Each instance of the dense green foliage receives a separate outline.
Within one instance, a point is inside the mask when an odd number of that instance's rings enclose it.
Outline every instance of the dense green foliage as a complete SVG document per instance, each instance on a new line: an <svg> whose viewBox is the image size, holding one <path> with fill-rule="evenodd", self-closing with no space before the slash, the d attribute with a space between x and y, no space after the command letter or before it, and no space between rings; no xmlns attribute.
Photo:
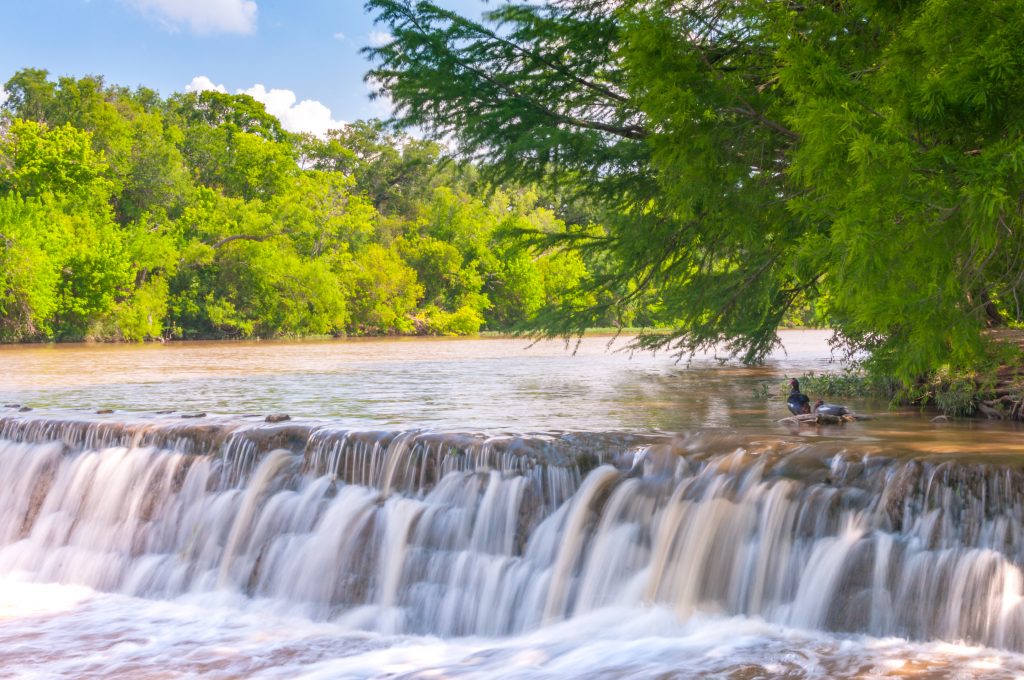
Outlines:
<svg viewBox="0 0 1024 680"><path fill-rule="evenodd" d="M492 10L484 24L474 22L422 0L369 0L368 6L395 38L367 51L376 63L369 76L397 103L399 121L451 139L492 178L514 177L557 186L566 231L538 236L538 244L569 243L591 266L581 292L538 320L549 334L572 334L639 300L644 324L673 326L675 333L641 336L640 346L669 346L682 353L723 345L749 362L759 360L776 344L779 325L797 318L833 327L842 350L864 358L875 374L896 376L907 385L936 370L978 370L1006 358L1010 349L988 343L986 329L1024 321L1024 2L955 0L766 2L762 0L516 0Z"/></svg>
<svg viewBox="0 0 1024 680"><path fill-rule="evenodd" d="M395 333L460 334L515 329L556 304L590 304L576 292L590 274L579 255L557 251L540 254L527 250L521 232L563 233L567 228L536 191L523 184L484 185L470 166L447 161L440 146L390 132L380 122L359 122L334 131L324 139L287 133L252 97L211 92L176 94L164 100L150 90L110 87L97 77L50 79L44 70L20 70L3 86L10 96L0 117L0 341L257 337Z"/></svg>

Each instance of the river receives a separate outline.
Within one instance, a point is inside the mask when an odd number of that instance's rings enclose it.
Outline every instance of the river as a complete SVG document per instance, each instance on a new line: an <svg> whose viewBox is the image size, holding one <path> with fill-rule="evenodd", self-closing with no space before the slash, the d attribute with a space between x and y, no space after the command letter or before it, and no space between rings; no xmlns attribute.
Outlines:
<svg viewBox="0 0 1024 680"><path fill-rule="evenodd" d="M811 371L832 371L825 332L786 332L782 349L762 367L746 368L705 355L681 363L671 356L609 351L609 338L588 337L580 345L495 338L0 348L0 467L0 677L135 678L693 678L1024 678L1024 439L1015 425L977 422L933 423L927 415L864 401L849 404L872 419L840 426L786 428L783 379ZM289 414L290 420L268 424L266 414Z"/></svg>

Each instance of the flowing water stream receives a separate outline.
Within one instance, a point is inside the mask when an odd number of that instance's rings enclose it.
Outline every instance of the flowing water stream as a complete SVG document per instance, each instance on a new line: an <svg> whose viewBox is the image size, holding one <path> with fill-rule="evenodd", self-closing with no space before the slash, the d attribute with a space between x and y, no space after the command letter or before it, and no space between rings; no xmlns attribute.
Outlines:
<svg viewBox="0 0 1024 680"><path fill-rule="evenodd" d="M783 377L830 366L823 333L794 333L764 369L742 369L703 356L686 366L668 357L608 353L603 339L587 339L573 354L560 345L504 340L0 349L0 399L11 406L0 410L0 676L5 677L634 678L1024 678L1024 434L1013 426L975 423L934 424L918 413L888 413L880 404L854 404L878 417L846 426L791 430L774 422L785 413L778 391ZM283 411L293 419L267 424L262 414ZM756 393L766 383L777 396L765 401Z"/></svg>

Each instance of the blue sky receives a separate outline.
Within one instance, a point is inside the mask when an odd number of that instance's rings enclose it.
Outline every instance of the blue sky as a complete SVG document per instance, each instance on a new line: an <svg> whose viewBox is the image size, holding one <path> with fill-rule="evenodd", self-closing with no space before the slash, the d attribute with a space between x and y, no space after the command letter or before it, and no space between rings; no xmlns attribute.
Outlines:
<svg viewBox="0 0 1024 680"><path fill-rule="evenodd" d="M53 76L99 74L112 84L153 87L163 95L193 87L221 86L227 92L249 91L290 128L321 132L325 125L388 114L387 102L370 103L363 77L368 65L358 49L386 36L386 26L376 26L363 8L363 0L1 0L0 84L22 67L46 68ZM443 0L439 4L477 18L486 6L481 0Z"/></svg>

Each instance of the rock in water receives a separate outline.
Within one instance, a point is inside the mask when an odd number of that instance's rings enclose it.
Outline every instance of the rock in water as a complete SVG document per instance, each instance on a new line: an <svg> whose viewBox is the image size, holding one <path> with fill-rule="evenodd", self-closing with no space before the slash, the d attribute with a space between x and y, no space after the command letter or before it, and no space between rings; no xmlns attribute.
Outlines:
<svg viewBox="0 0 1024 680"><path fill-rule="evenodd" d="M288 421L292 418L287 414L271 414L266 416L265 421L269 423L275 423Z"/></svg>

